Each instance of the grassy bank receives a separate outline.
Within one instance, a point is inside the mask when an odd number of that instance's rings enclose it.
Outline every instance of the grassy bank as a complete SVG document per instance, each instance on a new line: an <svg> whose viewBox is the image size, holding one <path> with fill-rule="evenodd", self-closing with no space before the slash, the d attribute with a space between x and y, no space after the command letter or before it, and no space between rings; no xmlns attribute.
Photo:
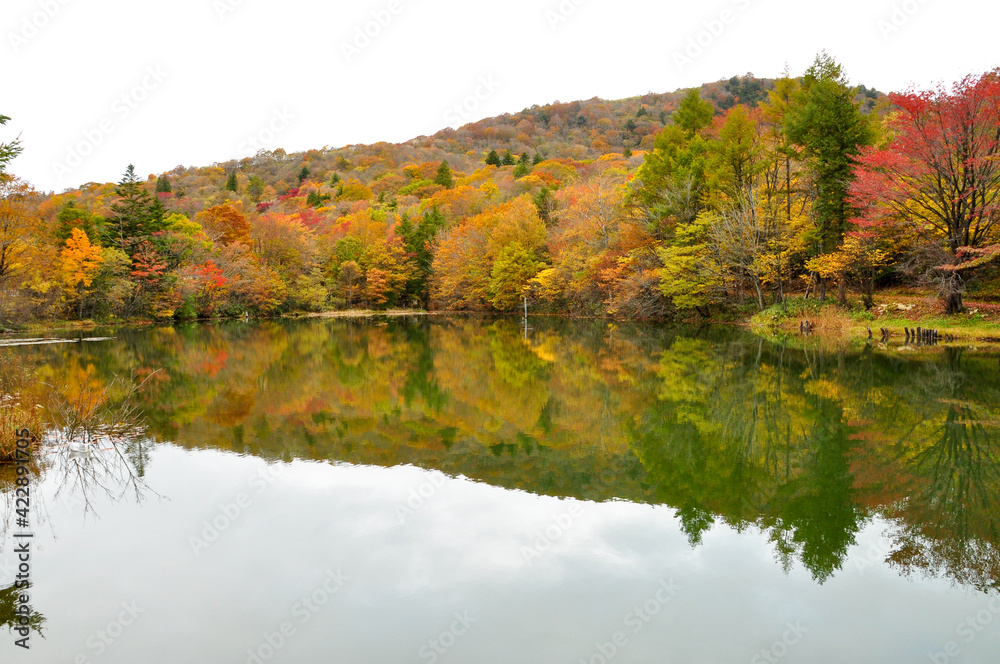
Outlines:
<svg viewBox="0 0 1000 664"><path fill-rule="evenodd" d="M361 318L381 316L388 317L417 316L424 316L429 314L426 310L406 309L398 309L396 310L356 310L336 311L313 313L295 313L286 315L286 317L297 318Z"/></svg>
<svg viewBox="0 0 1000 664"><path fill-rule="evenodd" d="M88 330L94 329L100 324L90 320L77 321L61 320L56 319L54 320L38 320L19 323L15 326L4 326L0 325L0 334L14 334L48 332L58 332Z"/></svg>
<svg viewBox="0 0 1000 664"><path fill-rule="evenodd" d="M749 321L751 326L771 333L781 331L798 333L800 324L807 320L815 326L813 332L827 336L867 338L869 328L879 337L879 330L885 328L893 336L905 337L905 328L913 329L917 327L936 330L943 335L947 334L961 341L1000 342L1000 305L980 302L968 302L964 313L953 315L944 314L942 303L932 296L884 292L876 296L876 307L866 311L859 301L849 299L847 306L838 305L834 298L822 303L814 298L791 297L782 305L776 305L751 317Z"/></svg>
<svg viewBox="0 0 1000 664"><path fill-rule="evenodd" d="M157 324L157 322L144 319L119 319L104 321L85 320L75 321L54 319L30 321L7 327L0 326L0 334L22 334L87 331L100 327L136 327ZM278 318L359 318L381 316L394 317L428 315L428 311L416 309L394 309L390 310L341 310L322 312L289 312L276 317ZM214 318L175 320L171 319L158 321L161 325L196 322L218 322L230 320L245 320L240 317ZM270 317L261 320L274 318Z"/></svg>

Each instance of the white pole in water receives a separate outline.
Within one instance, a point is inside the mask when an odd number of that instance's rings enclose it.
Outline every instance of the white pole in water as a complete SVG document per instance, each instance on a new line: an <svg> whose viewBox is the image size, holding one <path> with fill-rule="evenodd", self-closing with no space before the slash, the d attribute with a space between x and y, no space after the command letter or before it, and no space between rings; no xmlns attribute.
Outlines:
<svg viewBox="0 0 1000 664"><path fill-rule="evenodd" d="M524 296L524 338L526 342L527 340L528 321L527 318L528 313L527 306L527 298L528 297Z"/></svg>

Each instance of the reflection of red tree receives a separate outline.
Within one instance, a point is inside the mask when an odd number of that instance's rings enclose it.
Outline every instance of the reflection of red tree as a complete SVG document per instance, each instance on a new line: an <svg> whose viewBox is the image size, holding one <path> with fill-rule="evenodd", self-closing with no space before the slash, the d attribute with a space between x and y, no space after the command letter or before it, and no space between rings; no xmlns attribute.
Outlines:
<svg viewBox="0 0 1000 664"><path fill-rule="evenodd" d="M211 377L214 378L225 368L229 358L229 354L224 350L217 350L211 357L195 365L195 370L200 373L206 374Z"/></svg>
<svg viewBox="0 0 1000 664"><path fill-rule="evenodd" d="M1000 491L1000 453L995 430L969 402L945 401L948 409L923 441L901 442L894 436L870 430L858 434L852 460L859 500L875 510L895 526L889 536L893 542L886 561L906 574L947 577L961 583L982 589L994 588L1000 581L1000 517L996 497Z"/></svg>

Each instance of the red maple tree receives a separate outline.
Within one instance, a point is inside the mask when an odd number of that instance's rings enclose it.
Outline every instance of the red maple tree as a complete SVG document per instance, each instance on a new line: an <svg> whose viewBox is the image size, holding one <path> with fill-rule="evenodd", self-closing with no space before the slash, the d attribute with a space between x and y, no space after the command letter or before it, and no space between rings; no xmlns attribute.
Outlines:
<svg viewBox="0 0 1000 664"><path fill-rule="evenodd" d="M890 99L897 109L888 120L889 140L884 146L865 149L860 156L855 170L856 179L850 190L853 205L863 211L856 223L862 227L896 227L913 232L922 242L925 272L936 284L950 314L962 311L963 275L982 264L982 256L996 256L996 250L985 250L998 242L1000 227L1000 69L978 76L970 76L956 83L950 90L940 86L934 90L891 95Z"/></svg>

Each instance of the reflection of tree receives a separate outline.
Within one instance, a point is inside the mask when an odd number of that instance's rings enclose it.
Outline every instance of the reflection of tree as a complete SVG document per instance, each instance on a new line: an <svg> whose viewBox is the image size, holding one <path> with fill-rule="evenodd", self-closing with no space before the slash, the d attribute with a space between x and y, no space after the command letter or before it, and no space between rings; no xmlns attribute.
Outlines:
<svg viewBox="0 0 1000 664"><path fill-rule="evenodd" d="M717 517L739 529L751 525L766 529L786 569L793 557L801 560L819 582L829 578L843 563L863 517L855 502L848 455L851 445L837 386L824 375L821 357L806 355L793 365L784 347L679 339L661 356L659 398L633 431L633 445L645 465L657 498L677 508L681 527L695 546Z"/></svg>
<svg viewBox="0 0 1000 664"><path fill-rule="evenodd" d="M9 633L21 625L20 618L15 612L18 606L18 594L24 591L17 588L16 583L4 588L0 588L0 626L7 626ZM43 628L46 618L39 612L32 610L28 620L28 625L32 631L44 637Z"/></svg>
<svg viewBox="0 0 1000 664"><path fill-rule="evenodd" d="M1000 506L997 493L1000 488L1000 441L996 411L975 400L980 387L962 366L962 352L958 349L948 349L946 365L936 365L924 375L925 394L917 395L921 403L934 405L913 430L909 447L919 450L908 461L912 471L920 480L913 495L899 514L900 527L894 534L896 543L889 560L906 572L921 571L928 574L945 574L961 582L981 588L997 587L1000 579Z"/></svg>
<svg viewBox="0 0 1000 664"><path fill-rule="evenodd" d="M140 381L115 377L106 383L91 379L84 387L59 385L52 390L46 410L50 428L43 433L41 453L45 459L46 473L57 478L56 496L81 500L88 511L93 507L91 501L96 492L101 492L116 500L131 492L138 501L148 489L144 481L149 447L142 411L138 403L139 390L154 376L154 372Z"/></svg>
<svg viewBox="0 0 1000 664"><path fill-rule="evenodd" d="M686 505L681 507L677 511L677 515L680 522L682 531L687 535L689 543L693 547L701 544L703 533L710 529L714 522L714 518L711 512L693 505Z"/></svg>
<svg viewBox="0 0 1000 664"><path fill-rule="evenodd" d="M826 387L808 396L800 371L785 366L785 349L743 344L679 339L661 356L659 401L646 413L633 433L635 448L648 472L647 481L654 483L656 498L677 507L681 527L694 546L718 516L738 529L751 525L767 529L786 568L792 556L798 557L820 582L839 569L859 527L859 515L852 498L852 479L847 458L849 443L841 407L831 400Z"/></svg>
<svg viewBox="0 0 1000 664"><path fill-rule="evenodd" d="M819 418L810 440L810 449L804 470L795 478L779 489L775 508L772 513L777 515L772 531L772 539L783 544L778 550L780 555L787 556L790 550L796 550L803 563L811 572L816 580L822 583L840 569L860 527L861 514L855 503L852 489L853 481L848 462L849 443L847 427L843 424L841 410L833 404L825 403L819 406Z"/></svg>
<svg viewBox="0 0 1000 664"><path fill-rule="evenodd" d="M407 374L406 381L402 392L405 404L410 407L418 395L423 399L429 409L436 413L440 413L447 400L447 394L438 383L434 370L434 350L429 342L429 326L424 322L404 327L404 332L407 343L413 346L417 352L413 369Z"/></svg>
<svg viewBox="0 0 1000 664"><path fill-rule="evenodd" d="M929 348L904 356L875 350L827 352L816 338L797 348L726 329L689 330L538 318L527 341L514 320L426 319L342 320L196 326L122 332L120 345L85 348L44 347L25 351L42 359L41 374L45 383L101 387L119 376L165 367L138 397L150 435L130 437L119 446L120 458L141 479L153 438L191 447L212 446L274 458L313 458L382 465L413 464L510 488L590 500L620 499L670 504L693 546L714 523L766 531L783 565L801 561L822 581L838 570L864 518L875 514L893 523L897 545L890 561L907 570L933 570L983 587L997 577L998 510L996 505L1000 390L995 357ZM99 460L67 456L60 469ZM87 466L73 471L91 480Z"/></svg>

